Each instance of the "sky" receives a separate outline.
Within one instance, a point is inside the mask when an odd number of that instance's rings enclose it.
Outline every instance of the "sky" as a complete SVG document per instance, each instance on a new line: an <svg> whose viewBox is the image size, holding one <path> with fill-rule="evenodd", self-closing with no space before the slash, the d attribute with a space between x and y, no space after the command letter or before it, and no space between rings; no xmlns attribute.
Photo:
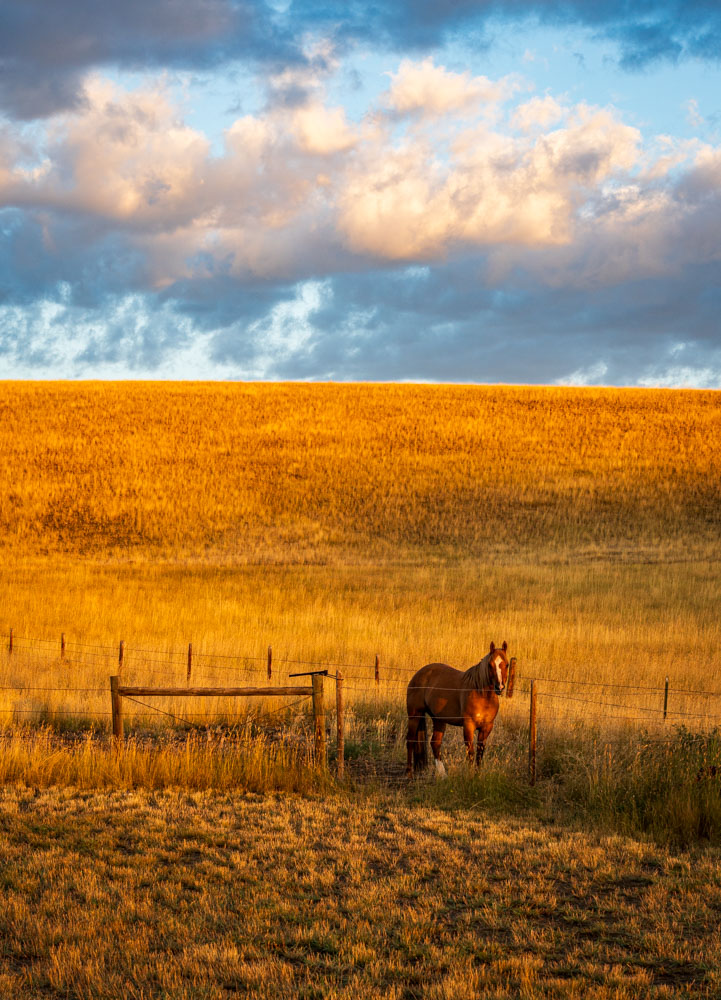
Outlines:
<svg viewBox="0 0 721 1000"><path fill-rule="evenodd" d="M0 0L0 378L279 379L721 387L721 4L715 0L345 0L126 0L118 5L91 0Z"/></svg>

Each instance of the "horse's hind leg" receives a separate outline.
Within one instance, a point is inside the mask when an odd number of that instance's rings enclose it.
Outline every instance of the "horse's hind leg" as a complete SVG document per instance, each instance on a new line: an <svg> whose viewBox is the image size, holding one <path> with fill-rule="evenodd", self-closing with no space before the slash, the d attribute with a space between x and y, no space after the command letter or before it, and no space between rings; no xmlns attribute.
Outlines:
<svg viewBox="0 0 721 1000"><path fill-rule="evenodd" d="M427 756L427 740L426 717L425 712L421 718L417 733L417 740L415 754L415 766L416 770L422 770L426 768L428 763Z"/></svg>
<svg viewBox="0 0 721 1000"><path fill-rule="evenodd" d="M420 731L425 720L423 713L414 712L409 714L408 718L407 747L407 760L406 775L410 777L413 773L414 765L417 767Z"/></svg>
<svg viewBox="0 0 721 1000"><path fill-rule="evenodd" d="M446 777L446 771L441 758L441 748L443 737L445 730L445 724L434 720L433 727L433 733L431 739L431 745L435 761L436 772L439 777Z"/></svg>

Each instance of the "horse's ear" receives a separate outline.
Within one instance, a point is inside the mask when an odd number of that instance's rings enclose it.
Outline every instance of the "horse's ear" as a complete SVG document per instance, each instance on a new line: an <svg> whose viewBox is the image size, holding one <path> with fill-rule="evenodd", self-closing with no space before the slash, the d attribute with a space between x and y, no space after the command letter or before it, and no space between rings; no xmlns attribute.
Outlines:
<svg viewBox="0 0 721 1000"><path fill-rule="evenodd" d="M490 653L492 654L495 650L495 645L493 641L491 641L490 646Z"/></svg>
<svg viewBox="0 0 721 1000"><path fill-rule="evenodd" d="M507 649L507 643L504 639L504 641L502 645L502 650L504 653Z"/></svg>

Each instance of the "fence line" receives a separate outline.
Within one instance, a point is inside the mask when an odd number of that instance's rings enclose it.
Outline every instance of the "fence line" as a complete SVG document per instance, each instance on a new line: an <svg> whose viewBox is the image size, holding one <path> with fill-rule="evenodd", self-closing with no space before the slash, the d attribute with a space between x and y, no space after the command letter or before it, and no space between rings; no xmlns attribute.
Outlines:
<svg viewBox="0 0 721 1000"><path fill-rule="evenodd" d="M38 643L56 645L63 651L71 646L104 651L103 656L118 658L118 645L113 646L81 642L76 640L67 640L62 632L59 640L16 635L13 629L4 629L11 642L9 649L12 654L16 651L18 642L26 642L30 644L29 648ZM136 660L134 654L146 654L152 657L162 657L162 659L148 659L146 655L144 662L153 662L171 665L170 661L176 658L186 663L188 652L187 648L181 651L138 648L122 643L124 658L133 655L134 662L141 662ZM353 668L373 670L377 668L377 663L356 663L352 664L316 659L312 660L298 659L287 657L273 657L273 664L282 663L327 667ZM193 659L199 658L226 659L237 661L265 662L267 657L244 654L226 654L193 650ZM404 668L383 668L402 672Z"/></svg>
<svg viewBox="0 0 721 1000"><path fill-rule="evenodd" d="M319 659L302 659L273 656L273 664L290 664L372 671L371 679L375 680L378 674L401 674L407 677L414 667L402 667L380 662L376 655L376 662L356 663L339 662ZM59 649L73 647L104 651L98 654L84 653L85 657L95 655L99 658L118 657L118 644L113 646L62 638L65 633L58 639L51 639L18 635L6 627L5 635L12 633L13 652L20 649L16 644L20 642L30 643L29 649L34 644L56 645ZM163 650L129 646L123 643L125 659L132 657L134 664L149 663L178 668L187 663L188 650ZM574 687L609 687L609 683L557 677L526 673L522 681L539 681L546 685L566 685ZM200 659L220 659L238 662L266 662L266 655L232 654L200 651L193 649L192 655L193 661ZM664 692L664 685L623 685L624 691ZM673 688L688 696L721 697L721 692L716 692Z"/></svg>
<svg viewBox="0 0 721 1000"><path fill-rule="evenodd" d="M152 668L143 671L144 676L164 674L175 677L187 666L186 682L190 685L192 665L202 661L199 669L203 677L228 677L228 672L222 666L207 662L216 659L238 665L233 674L262 674L266 656L219 653L192 650L192 643L184 650L167 650L128 646L123 642L112 646L66 638L66 633L61 633L57 639L15 633L13 629L5 629L8 637L8 655L12 657L36 650L46 659L53 644L58 650L58 656L68 666L74 662L74 650L82 650L80 656L98 661L111 659L119 663L124 677L140 668ZM668 707L669 692L685 697L721 698L721 692L670 688L667 677L665 685L625 685L621 688L608 682L571 679L534 673L519 677L519 689L528 694L527 684L540 683L543 687L543 698L618 710L640 716L646 715L679 718L712 720L721 719L721 714L676 710ZM289 657L273 657L269 647L267 657L269 680L272 665L306 665L323 669L333 668L354 671L344 683L345 690L365 693L378 692L381 673L393 683L403 684L416 668L381 663L377 654L374 662L352 663ZM562 690L565 686L573 690L586 688L601 689L607 691L656 693L664 696L664 708L634 705L583 698ZM102 694L106 689L93 687L2 685L0 691L33 691ZM367 671L367 682L358 675L356 671ZM4 711L30 712L34 710L17 709Z"/></svg>
<svg viewBox="0 0 721 1000"><path fill-rule="evenodd" d="M664 715L664 708L658 708L579 698L572 695L544 691L544 698L607 708L613 708L640 713ZM50 686L20 685L0 685L0 691L71 693L84 693L105 694L107 689L98 687ZM712 719L721 719L721 714L692 712L670 709L666 714L677 717ZM696 692L685 689L668 689L681 693L685 696L693 696L700 694L704 696L721 698L721 693L709 692ZM343 683L346 690L370 692L374 689L369 680L367 685ZM664 688L624 686L623 688L613 687L615 691L640 690L663 692ZM524 681L541 681L546 682L546 678L534 677L519 678L519 688ZM151 676L172 676L171 670L161 671L149 671ZM294 661L290 660L286 662L297 663L302 662L312 666L328 661ZM245 668L244 673L263 673L257 668ZM437 691L454 691L458 689L435 686ZM576 686L576 681L565 681L568 686ZM329 679L335 679L336 675L328 674ZM152 661L142 660L137 662L144 664ZM582 686L584 682L578 682L578 686ZM208 668L203 669L207 674ZM407 689L412 690L410 684ZM611 688L611 684L604 687Z"/></svg>
<svg viewBox="0 0 721 1000"><path fill-rule="evenodd" d="M178 713L139 700L138 696L170 698L184 697L247 698L257 696L274 698L301 695L296 701L264 713L265 716L288 712L312 698L315 757L316 763L324 768L327 764L325 707L322 675L337 680L336 693L338 772L342 776L344 767L343 704L343 674L330 675L327 668L336 664L324 661L307 661L285 658L275 662L316 666L323 662L326 670L310 672L312 687L289 686L201 688L190 685L192 644L187 649L187 686L159 688L123 684L120 675L126 650L122 641L119 645L118 672L110 678L112 712L86 710L22 708L0 709L2 715L43 715L111 719L113 738L122 742L124 736L123 699L148 711L132 713L134 718L148 718L162 716L198 730L204 727L193 719L229 718L233 713L227 711ZM539 699L539 685L547 683L574 685L574 681L530 677L530 712L528 734L529 752L528 779L531 785L535 785L537 774L537 710L539 701L564 702L604 708L603 719L616 719L637 722L652 715L665 722L669 714L676 718L702 719L712 721L721 719L721 715L677 711L668 713L669 682L666 676L664 687L636 686L613 687L616 692L630 691L664 692L664 707L632 706L590 698L582 698L558 691L544 691ZM59 686L19 686L1 685L0 691L29 691L107 694L106 688ZM612 685L594 682L579 682L578 687L608 688ZM348 685L349 690L372 690L370 679L367 686ZM269 680L271 675L271 651L269 647L267 662ZM376 692L378 684L378 657L374 666ZM235 656L234 660L246 663L255 658ZM61 659L65 649L65 639L61 635ZM464 719L456 717L448 721L460 723ZM162 663L168 674L171 663ZM12 631L10 635L9 656L12 651ZM248 672L262 672L260 668L251 668ZM457 690L449 687L436 690Z"/></svg>
<svg viewBox="0 0 721 1000"><path fill-rule="evenodd" d="M47 715L76 715L84 717L106 717L111 716L112 712L81 710L47 709ZM0 713L13 715L18 714L38 714L38 709L25 709L14 708L10 709L0 709Z"/></svg>

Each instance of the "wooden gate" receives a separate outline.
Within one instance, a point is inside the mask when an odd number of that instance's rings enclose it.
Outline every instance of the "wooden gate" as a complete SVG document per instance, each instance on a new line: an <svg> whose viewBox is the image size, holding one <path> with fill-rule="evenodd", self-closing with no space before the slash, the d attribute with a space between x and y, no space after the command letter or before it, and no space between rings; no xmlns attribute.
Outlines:
<svg viewBox="0 0 721 1000"><path fill-rule="evenodd" d="M312 685L304 686L244 687L181 687L159 688L139 686L124 686L120 684L120 676L110 676L113 736L119 741L124 740L123 697L284 697L289 696L304 697L311 696L313 705L315 759L319 765L325 767L327 760L323 677L316 673L312 678Z"/></svg>

